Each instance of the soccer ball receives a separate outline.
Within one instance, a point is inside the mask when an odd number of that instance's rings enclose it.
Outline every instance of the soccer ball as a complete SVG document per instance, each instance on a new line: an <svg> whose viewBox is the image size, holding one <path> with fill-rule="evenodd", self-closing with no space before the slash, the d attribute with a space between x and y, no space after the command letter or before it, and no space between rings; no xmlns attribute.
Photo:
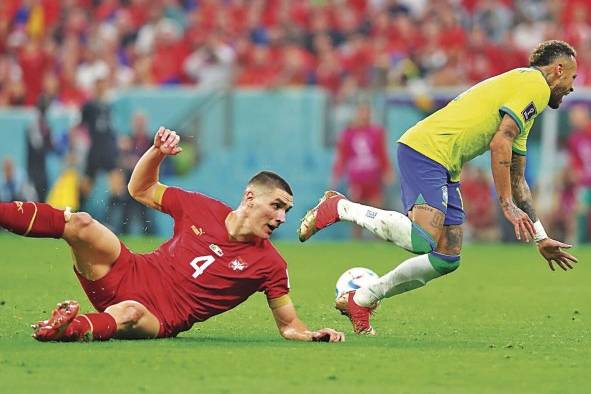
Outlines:
<svg viewBox="0 0 591 394"><path fill-rule="evenodd" d="M361 267L356 267L348 270L341 275L337 281L336 286L336 298L337 300L347 293L351 291L359 289L361 287L366 286L377 280L379 277L375 272L367 268Z"/></svg>

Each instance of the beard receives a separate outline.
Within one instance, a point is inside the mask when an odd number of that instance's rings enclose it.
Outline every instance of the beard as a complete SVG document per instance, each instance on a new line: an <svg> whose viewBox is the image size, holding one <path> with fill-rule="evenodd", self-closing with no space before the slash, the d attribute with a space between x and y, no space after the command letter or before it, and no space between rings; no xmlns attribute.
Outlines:
<svg viewBox="0 0 591 394"><path fill-rule="evenodd" d="M557 95L553 94L551 94L549 101L548 106L553 109L558 109L561 103L562 95L558 94Z"/></svg>

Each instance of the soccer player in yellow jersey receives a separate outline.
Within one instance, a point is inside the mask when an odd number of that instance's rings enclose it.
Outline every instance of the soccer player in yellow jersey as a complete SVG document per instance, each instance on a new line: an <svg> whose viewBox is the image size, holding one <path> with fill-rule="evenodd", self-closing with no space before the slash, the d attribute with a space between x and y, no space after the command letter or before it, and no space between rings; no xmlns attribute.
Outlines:
<svg viewBox="0 0 591 394"><path fill-rule="evenodd" d="M337 309L350 318L357 334L375 334L368 317L379 300L421 287L429 281L455 271L459 266L463 232L464 214L460 192L460 172L464 163L490 149L493 178L500 205L507 220L513 224L516 238L525 241L535 240L539 251L553 271L556 265L565 270L571 269L576 258L563 250L572 247L548 237L533 207L532 195L524 177L527 139L535 119L548 106L554 109L558 108L564 96L572 92L577 67L575 50L566 42L553 40L539 44L530 55L529 67L515 69L483 81L462 93L446 106L407 130L398 141L397 152L401 184L401 194L405 215L392 211L386 211L352 202L336 192L326 192L318 205L309 211L303 219L298 231L300 240L305 241L319 230L339 220L352 221L382 238L419 255L406 260L372 284L349 293L337 301Z"/></svg>

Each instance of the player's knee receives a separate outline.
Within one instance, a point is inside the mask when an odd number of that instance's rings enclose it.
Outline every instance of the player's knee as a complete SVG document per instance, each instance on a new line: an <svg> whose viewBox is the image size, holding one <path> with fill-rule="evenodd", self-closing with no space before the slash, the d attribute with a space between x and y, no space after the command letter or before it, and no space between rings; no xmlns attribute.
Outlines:
<svg viewBox="0 0 591 394"><path fill-rule="evenodd" d="M106 309L105 311L111 314L115 319L119 328L132 328L136 326L145 314L145 308L139 303L135 301L123 301Z"/></svg>
<svg viewBox="0 0 591 394"><path fill-rule="evenodd" d="M91 215L85 212L78 212L73 214L72 214L67 224L69 232L81 240L88 236L88 230L93 224L95 222Z"/></svg>
<svg viewBox="0 0 591 394"><path fill-rule="evenodd" d="M411 234L411 247L410 252L418 254L424 254L429 253L433 251L436 245L436 241L429 233L416 223L412 223Z"/></svg>
<svg viewBox="0 0 591 394"><path fill-rule="evenodd" d="M445 275L454 271L459 267L460 263L460 255L450 255L441 253L436 251L433 251L428 254L429 261L435 270L441 275Z"/></svg>

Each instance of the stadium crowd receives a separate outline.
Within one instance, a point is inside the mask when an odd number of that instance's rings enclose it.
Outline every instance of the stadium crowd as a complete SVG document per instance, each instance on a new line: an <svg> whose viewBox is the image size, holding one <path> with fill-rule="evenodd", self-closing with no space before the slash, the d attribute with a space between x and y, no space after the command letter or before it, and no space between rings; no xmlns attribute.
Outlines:
<svg viewBox="0 0 591 394"><path fill-rule="evenodd" d="M591 0L303 0L1 0L0 5L0 106L35 106L39 109L61 105L80 110L95 100L97 86L106 82L106 89L171 85L190 85L205 89L222 89L230 86L264 88L275 88L314 85L327 89L336 99L333 113L335 128L339 130L348 128L360 92L408 85L415 81L428 86L469 85L496 74L527 64L527 54L538 42L548 39L564 39L578 50L577 85L591 85ZM42 200L48 188L43 182L45 154L56 149L48 141L49 130L40 115L38 124L28 131L29 158L36 153L26 170L31 186L21 172L4 157L2 196L35 193ZM572 203L572 213L564 226L568 238L572 239L575 227L584 228L589 212L588 184L583 176L572 180L575 190L583 190L576 199L567 186L563 197ZM466 209L484 213L488 204L479 194L490 180L475 170L465 173L463 188L467 194L475 193ZM493 212L468 216L482 220L472 224L474 238L495 239L499 234ZM568 162L583 163L570 148ZM587 129L578 125L571 119L571 129ZM582 133L581 141L590 140L589 133ZM78 170L84 172L83 159L79 159ZM113 186L110 191L117 197L119 188ZM588 146L577 142L573 147ZM575 216L581 224L575 226Z"/></svg>
<svg viewBox="0 0 591 394"><path fill-rule="evenodd" d="M204 88L218 88L234 83L239 86L272 88L286 86L319 85L338 95L345 85L373 88L402 85L413 79L422 79L434 86L466 85L526 63L526 55L533 45L548 38L565 39L579 50L578 84L591 85L591 2L583 0L318 0L4 0L0 2L0 105L34 105L42 91L64 105L80 106L89 97L95 78L108 75L112 87L195 84Z"/></svg>

